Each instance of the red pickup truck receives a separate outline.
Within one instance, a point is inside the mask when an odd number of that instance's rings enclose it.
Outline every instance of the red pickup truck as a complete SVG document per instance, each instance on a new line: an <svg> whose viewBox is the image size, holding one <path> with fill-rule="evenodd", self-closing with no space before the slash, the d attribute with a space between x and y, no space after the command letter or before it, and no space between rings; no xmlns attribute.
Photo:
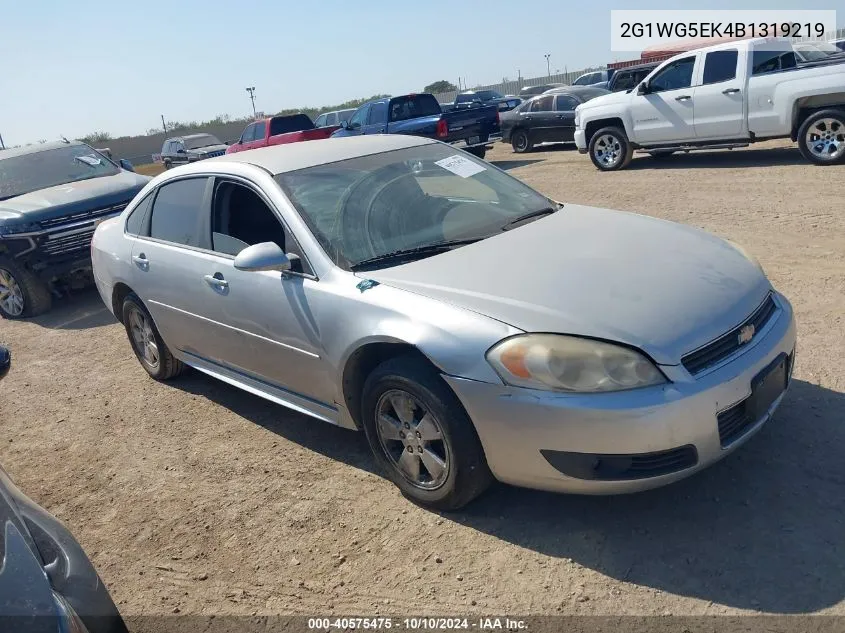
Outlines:
<svg viewBox="0 0 845 633"><path fill-rule="evenodd" d="M296 115L284 116L277 116L253 122L246 127L239 140L228 147L226 154L275 145L328 138L340 126L333 126L316 128L311 120L306 114L301 113Z"/></svg>

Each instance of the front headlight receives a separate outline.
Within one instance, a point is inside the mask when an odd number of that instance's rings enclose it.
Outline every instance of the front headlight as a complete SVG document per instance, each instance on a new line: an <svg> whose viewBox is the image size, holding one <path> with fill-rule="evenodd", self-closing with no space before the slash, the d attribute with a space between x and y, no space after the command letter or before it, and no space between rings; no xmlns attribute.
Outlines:
<svg viewBox="0 0 845 633"><path fill-rule="evenodd" d="M503 380L510 385L528 388L572 392L608 392L632 389L665 383L666 379L653 363L643 355L629 348L594 340L556 334L529 334L512 337L497 344L487 352L487 359Z"/></svg>

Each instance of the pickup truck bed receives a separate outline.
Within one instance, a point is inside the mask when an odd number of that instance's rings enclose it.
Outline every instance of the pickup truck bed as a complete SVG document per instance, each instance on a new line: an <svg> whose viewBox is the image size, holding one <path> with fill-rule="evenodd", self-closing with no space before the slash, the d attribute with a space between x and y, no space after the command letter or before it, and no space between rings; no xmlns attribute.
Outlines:
<svg viewBox="0 0 845 633"><path fill-rule="evenodd" d="M275 145L328 138L340 126L329 126L317 128L306 114L298 114L287 116L277 116L253 122L246 127L238 142L231 145L226 152L228 154Z"/></svg>

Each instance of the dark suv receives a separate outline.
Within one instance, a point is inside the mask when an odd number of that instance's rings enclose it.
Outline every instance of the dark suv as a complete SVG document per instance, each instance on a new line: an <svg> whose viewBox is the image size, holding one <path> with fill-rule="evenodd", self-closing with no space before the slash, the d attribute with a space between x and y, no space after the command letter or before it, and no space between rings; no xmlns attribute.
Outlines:
<svg viewBox="0 0 845 633"><path fill-rule="evenodd" d="M53 292L65 281L74 288L91 282L90 240L98 223L121 212L150 179L132 172L130 164L122 160L119 165L82 142L60 142L0 151L0 317L19 318L38 315L50 310Z"/></svg>
<svg viewBox="0 0 845 633"><path fill-rule="evenodd" d="M192 162L225 154L227 146L211 134L202 133L170 138L165 141L162 148L161 158L165 168L169 169L176 165Z"/></svg>

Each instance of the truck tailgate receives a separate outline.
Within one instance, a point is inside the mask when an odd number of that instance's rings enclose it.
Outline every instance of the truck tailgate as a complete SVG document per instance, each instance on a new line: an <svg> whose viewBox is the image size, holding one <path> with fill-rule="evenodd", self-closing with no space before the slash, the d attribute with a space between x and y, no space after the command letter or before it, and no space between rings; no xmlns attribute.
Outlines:
<svg viewBox="0 0 845 633"><path fill-rule="evenodd" d="M498 106L487 106L457 110L453 110L442 115L448 125L448 135L446 142L465 141L468 146L487 142L491 135L499 133L498 116Z"/></svg>

